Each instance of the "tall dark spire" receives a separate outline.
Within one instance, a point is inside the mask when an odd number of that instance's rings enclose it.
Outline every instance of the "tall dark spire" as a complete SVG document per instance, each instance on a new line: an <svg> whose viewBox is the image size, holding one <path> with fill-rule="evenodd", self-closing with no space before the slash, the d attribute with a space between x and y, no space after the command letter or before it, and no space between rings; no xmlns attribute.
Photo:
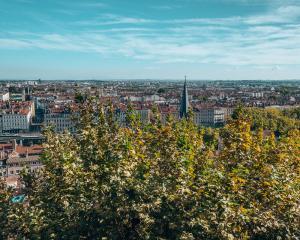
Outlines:
<svg viewBox="0 0 300 240"><path fill-rule="evenodd" d="M188 114L189 107L188 94L187 88L187 84L186 75L185 77L184 88L182 93L182 97L180 105L180 118L184 118L184 117L186 118Z"/></svg>

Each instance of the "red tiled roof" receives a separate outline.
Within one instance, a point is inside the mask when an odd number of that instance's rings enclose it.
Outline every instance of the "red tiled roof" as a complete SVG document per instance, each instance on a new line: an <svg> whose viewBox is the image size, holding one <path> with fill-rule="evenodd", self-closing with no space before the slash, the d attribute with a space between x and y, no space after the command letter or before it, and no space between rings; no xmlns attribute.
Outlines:
<svg viewBox="0 0 300 240"><path fill-rule="evenodd" d="M24 155L28 153L30 155L37 155L42 153L43 149L43 147L39 145L35 145L31 146L30 147L17 145L16 150L16 151L18 154L22 154Z"/></svg>

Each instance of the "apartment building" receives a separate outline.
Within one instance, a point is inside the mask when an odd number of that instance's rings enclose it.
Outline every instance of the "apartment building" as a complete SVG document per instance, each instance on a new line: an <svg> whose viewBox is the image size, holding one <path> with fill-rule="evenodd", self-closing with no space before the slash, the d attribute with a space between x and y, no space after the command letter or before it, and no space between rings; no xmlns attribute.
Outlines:
<svg viewBox="0 0 300 240"><path fill-rule="evenodd" d="M61 133L65 131L70 131L68 132L74 133L75 131L75 123L74 119L75 115L71 113L72 112L67 109L63 108L50 108L44 115L44 123L45 127L52 126L54 131L57 133Z"/></svg>
<svg viewBox="0 0 300 240"><path fill-rule="evenodd" d="M145 124L150 122L151 114L151 110L147 108L144 108L140 106L134 108L134 112L139 118L141 122ZM125 124L126 120L126 114L127 116L126 110L127 112L126 108L122 107L124 108L118 108L115 113L116 118L117 122L121 124Z"/></svg>
<svg viewBox="0 0 300 240"><path fill-rule="evenodd" d="M16 133L23 132L27 132L29 131L31 122L34 115L34 103L32 102L7 102L9 103L0 102L0 132L12 132Z"/></svg>
<svg viewBox="0 0 300 240"><path fill-rule="evenodd" d="M212 126L224 124L225 120L225 117L226 113L224 109L220 108L203 108L199 109L195 109L194 112L194 123L199 126L203 125L204 126Z"/></svg>
<svg viewBox="0 0 300 240"><path fill-rule="evenodd" d="M178 120L179 118L179 114L178 107L176 106L161 105L160 107L159 105L159 109L161 120L161 121L164 125L167 121L168 117L170 117L174 119L174 120Z"/></svg>
<svg viewBox="0 0 300 240"><path fill-rule="evenodd" d="M25 110L23 111L11 113L7 113L0 115L0 119L2 132L28 132L29 130L30 125L31 121L31 115L29 110Z"/></svg>
<svg viewBox="0 0 300 240"><path fill-rule="evenodd" d="M36 156L15 157L12 157L8 159L6 163L7 167L7 177L19 175L20 173L23 169L27 169L27 171L33 173L39 171L39 169L41 169L43 165L41 163L39 159L39 156L35 155Z"/></svg>

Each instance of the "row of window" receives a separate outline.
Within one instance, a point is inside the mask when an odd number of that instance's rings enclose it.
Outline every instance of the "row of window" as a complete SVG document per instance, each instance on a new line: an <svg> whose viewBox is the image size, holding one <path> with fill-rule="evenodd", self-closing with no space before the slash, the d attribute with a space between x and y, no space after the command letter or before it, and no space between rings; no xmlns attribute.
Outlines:
<svg viewBox="0 0 300 240"><path fill-rule="evenodd" d="M28 165L38 165L41 163L38 161L31 161L33 162L19 163L10 163L9 162L8 167L14 167Z"/></svg>
<svg viewBox="0 0 300 240"><path fill-rule="evenodd" d="M22 171L18 169L19 170L13 171L15 170L11 170L9 171L10 175L18 174ZM37 168L33 169L28 169L29 174L31 172L32 173L37 172L40 170Z"/></svg>
<svg viewBox="0 0 300 240"><path fill-rule="evenodd" d="M48 119L44 120L48 123L51 122L69 122L72 120L68 119Z"/></svg>
<svg viewBox="0 0 300 240"><path fill-rule="evenodd" d="M2 121L3 123L16 122L25 122L23 123L28 122L30 122L26 119L3 119Z"/></svg>
<svg viewBox="0 0 300 240"><path fill-rule="evenodd" d="M9 173L10 175L19 174L20 174L21 170L19 169L15 170L10 170ZM39 168L32 168L34 169L30 169L26 170L30 173L31 171L31 173L38 172L39 170ZM6 171L0 171L0 177L6 176Z"/></svg>
<svg viewBox="0 0 300 240"><path fill-rule="evenodd" d="M4 114L6 115L2 115L2 117L3 119L8 118L25 118L27 117L23 115L13 114Z"/></svg>

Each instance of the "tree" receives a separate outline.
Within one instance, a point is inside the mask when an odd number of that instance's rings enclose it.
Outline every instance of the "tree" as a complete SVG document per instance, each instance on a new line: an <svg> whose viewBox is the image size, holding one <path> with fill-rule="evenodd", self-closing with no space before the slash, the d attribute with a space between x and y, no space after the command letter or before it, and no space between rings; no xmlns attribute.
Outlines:
<svg viewBox="0 0 300 240"><path fill-rule="evenodd" d="M288 117L290 118L294 118L300 120L300 107L296 107L298 108L287 109L283 111L283 114Z"/></svg>
<svg viewBox="0 0 300 240"><path fill-rule="evenodd" d="M288 114L277 109L266 109L252 108L238 107L233 114L233 119L237 119L241 118L248 119L251 124L251 129L256 131L261 128L264 130L270 130L279 134L277 135L283 135L294 129L300 129L300 121L290 117L292 116L287 116Z"/></svg>
<svg viewBox="0 0 300 240"><path fill-rule="evenodd" d="M166 89L164 88L159 88L157 92L158 94L162 94L166 93Z"/></svg>
<svg viewBox="0 0 300 240"><path fill-rule="evenodd" d="M79 92L76 92L75 95L75 102L78 103L82 103L86 100L86 96L83 94Z"/></svg>
<svg viewBox="0 0 300 240"><path fill-rule="evenodd" d="M6 239L8 235L6 234L8 233L7 231L3 231L6 227L8 223L8 218L10 206L9 200L10 200L11 191L6 187L6 183L1 179L0 180L0 223L2 227L2 230L0 234L0 239Z"/></svg>
<svg viewBox="0 0 300 240"><path fill-rule="evenodd" d="M78 128L79 132L74 136L67 134L57 135L50 131L46 133L46 147L42 160L46 168L37 176L24 178L29 205L14 205L9 214L10 232L15 233L15 238L24 237L31 239L194 239L278 239L295 239L300 236L299 191L300 184L299 165L300 134L298 130L292 130L277 141L274 136L264 137L262 128L251 131L252 122L243 118L233 120L219 132L223 142L223 148L217 152L210 146L215 144L208 140L208 147L203 140L203 133L193 124L192 119L177 121L170 119L164 126L154 117L152 124L141 125L129 111L126 127L119 126L115 121L113 107L105 108L100 106L96 110L94 104L88 101L84 103L81 118ZM95 112L99 113L95 121Z"/></svg>

